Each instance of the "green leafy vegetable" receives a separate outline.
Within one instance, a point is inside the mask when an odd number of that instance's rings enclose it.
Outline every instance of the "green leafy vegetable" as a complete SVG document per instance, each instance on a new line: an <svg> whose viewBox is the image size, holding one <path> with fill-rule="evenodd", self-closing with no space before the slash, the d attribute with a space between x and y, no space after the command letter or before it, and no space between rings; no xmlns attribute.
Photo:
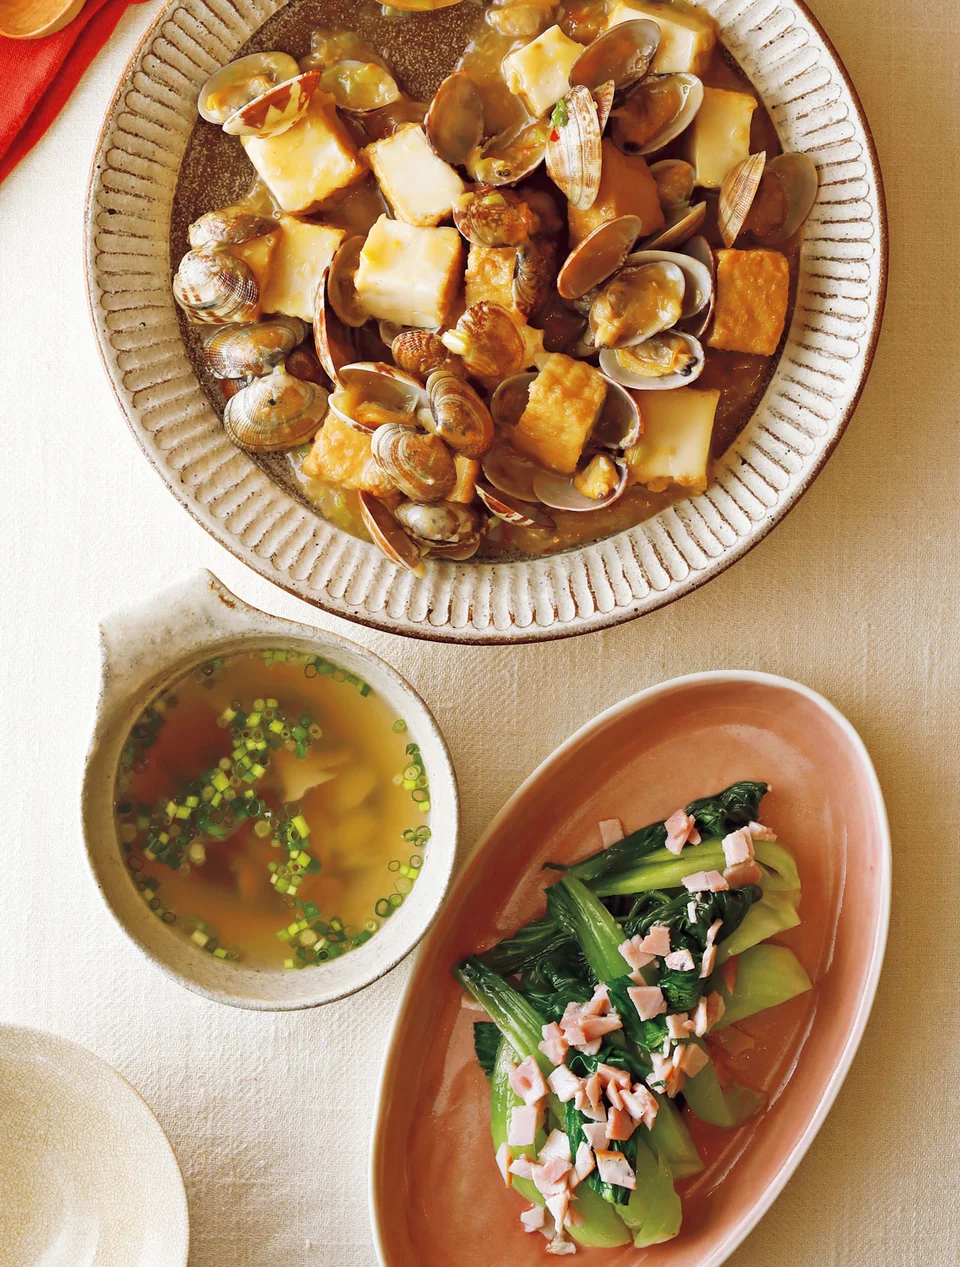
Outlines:
<svg viewBox="0 0 960 1267"><path fill-rule="evenodd" d="M497 1026L491 1022L475 1022L474 1027L474 1046L477 1059L486 1076L491 1079L501 1041L501 1035Z"/></svg>
<svg viewBox="0 0 960 1267"><path fill-rule="evenodd" d="M768 1008L777 1006L812 988L812 982L794 953L786 947L761 944L744 951L738 958L736 983L732 996L722 982L718 987L726 1005L724 1015L714 1028L718 1030Z"/></svg>
<svg viewBox="0 0 960 1267"><path fill-rule="evenodd" d="M504 940L479 957L481 961L496 972L508 975L533 968L541 958L559 951L568 950L573 946L573 939L565 932L557 927L556 921L550 916L531 922L519 929L513 937Z"/></svg>
<svg viewBox="0 0 960 1267"><path fill-rule="evenodd" d="M631 1138L631 1143L635 1142L635 1155L632 1159L637 1183L625 1210L620 1211L621 1217L632 1233L635 1248L640 1249L668 1241L678 1234L682 1220L682 1209L680 1199L674 1188L674 1178L666 1159L656 1153L638 1131Z"/></svg>
<svg viewBox="0 0 960 1267"><path fill-rule="evenodd" d="M722 1089L713 1064L708 1062L695 1076L686 1081L683 1092L688 1108L702 1121L719 1127L728 1128L738 1125L756 1113L766 1101L765 1094L735 1084ZM704 1050L704 1045L698 1040L693 1040Z"/></svg>
<svg viewBox="0 0 960 1267"><path fill-rule="evenodd" d="M685 847L678 858L664 848L655 850L633 868L601 879L590 886L599 897L638 894L655 890L678 888L685 877L699 871L724 870L726 863L720 839L708 839L699 845ZM799 888L799 879L794 861L789 851L777 842L756 841L754 846L757 860L773 873L770 882L773 887L786 890Z"/></svg>
<svg viewBox="0 0 960 1267"><path fill-rule="evenodd" d="M779 892L762 888L762 895L746 914L739 926L725 938L722 929L718 949L717 963L722 964L734 956L740 954L758 943L796 926L801 922L798 911L799 893Z"/></svg>

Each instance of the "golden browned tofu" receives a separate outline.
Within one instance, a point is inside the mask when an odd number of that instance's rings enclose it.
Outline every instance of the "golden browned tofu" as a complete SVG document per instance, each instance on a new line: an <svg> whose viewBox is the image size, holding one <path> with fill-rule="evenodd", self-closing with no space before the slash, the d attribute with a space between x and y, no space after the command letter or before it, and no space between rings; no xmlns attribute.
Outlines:
<svg viewBox="0 0 960 1267"><path fill-rule="evenodd" d="M536 379L531 383L527 404L511 436L514 446L549 469L562 474L571 474L575 471L585 444L604 404L606 385L602 375L591 365L555 352L544 363Z"/></svg>
<svg viewBox="0 0 960 1267"><path fill-rule="evenodd" d="M465 279L465 303L468 308L480 302L494 303L504 308L519 321L523 320L516 307L513 294L513 282L517 252L516 247L503 247L489 248L471 244L469 251Z"/></svg>
<svg viewBox="0 0 960 1267"><path fill-rule="evenodd" d="M723 350L772 356L779 344L787 314L789 286L789 267L786 257L779 252L765 249L741 250L730 249L717 251L717 296L713 329L708 341L711 346Z"/></svg>
<svg viewBox="0 0 960 1267"><path fill-rule="evenodd" d="M373 458L370 437L350 426L331 410L327 414L311 450L303 460L302 472L309 477L323 480L344 489L362 491L382 496L392 491L395 486Z"/></svg>
<svg viewBox="0 0 960 1267"><path fill-rule="evenodd" d="M608 138L602 141L602 158L601 179L598 195L592 207L584 211L569 205L568 216L571 245L575 245L601 224L626 214L636 215L642 222L640 237L646 237L664 227L664 215L659 201L656 183L643 157L623 154Z"/></svg>
<svg viewBox="0 0 960 1267"><path fill-rule="evenodd" d="M244 261L252 271L257 281L262 299L268 287L272 260L280 235L279 229L239 243L231 244L225 248L228 253Z"/></svg>
<svg viewBox="0 0 960 1267"><path fill-rule="evenodd" d="M453 490L447 500L458 503L467 504L473 501L476 493L476 486L481 469L479 460L467 458L461 454L455 453L454 460L457 476L457 481Z"/></svg>

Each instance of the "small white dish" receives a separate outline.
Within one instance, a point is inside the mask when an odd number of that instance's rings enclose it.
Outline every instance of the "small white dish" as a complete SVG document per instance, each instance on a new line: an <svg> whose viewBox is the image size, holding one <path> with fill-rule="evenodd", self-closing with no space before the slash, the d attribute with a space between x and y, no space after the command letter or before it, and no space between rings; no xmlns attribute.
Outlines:
<svg viewBox="0 0 960 1267"><path fill-rule="evenodd" d="M257 1010L291 1010L317 1006L353 993L385 975L413 949L435 919L447 892L455 862L459 822L459 805L455 773L444 739L424 702L399 674L373 653L332 633L270 615L244 603L205 570L131 608L114 614L101 624L102 682L95 727L85 771L82 804L85 841L94 877L114 917L142 951L182 985L214 1001ZM211 656L278 646L318 653L365 680L406 724L411 740L419 745L430 779L432 837L416 886L405 903L366 944L335 960L300 971L269 970L210 957L155 917L132 882L120 850L113 817L114 785L120 754L134 720L155 696Z"/></svg>
<svg viewBox="0 0 960 1267"><path fill-rule="evenodd" d="M96 1056L64 1038L30 1029L0 1024L0 1263L14 1267L186 1267L189 1238L187 1204L182 1177L172 1150L153 1112L124 1078Z"/></svg>

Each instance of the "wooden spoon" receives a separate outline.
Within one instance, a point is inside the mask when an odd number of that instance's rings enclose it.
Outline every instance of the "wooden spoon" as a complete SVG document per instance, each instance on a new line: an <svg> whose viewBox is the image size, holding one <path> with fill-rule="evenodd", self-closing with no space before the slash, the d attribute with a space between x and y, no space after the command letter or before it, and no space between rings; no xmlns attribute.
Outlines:
<svg viewBox="0 0 960 1267"><path fill-rule="evenodd" d="M81 11L85 0L0 0L0 35L15 39L31 39L43 37L63 28Z"/></svg>

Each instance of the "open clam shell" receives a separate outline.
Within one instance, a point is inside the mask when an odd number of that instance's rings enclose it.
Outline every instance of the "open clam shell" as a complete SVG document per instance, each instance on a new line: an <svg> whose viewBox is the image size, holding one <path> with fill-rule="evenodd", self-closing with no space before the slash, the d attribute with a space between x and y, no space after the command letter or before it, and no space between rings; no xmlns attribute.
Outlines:
<svg viewBox="0 0 960 1267"><path fill-rule="evenodd" d="M316 384L295 378L282 366L277 366L265 376L255 378L227 401L224 412L224 427L231 440L241 448L255 452L276 452L291 448L312 438L323 420L327 403L327 392Z"/></svg>
<svg viewBox="0 0 960 1267"><path fill-rule="evenodd" d="M330 407L345 422L356 429L371 434L387 425L396 424L409 428L418 427L420 413L428 404L425 388L419 381L394 366L381 362L355 362L340 366L337 376L339 387L330 398Z"/></svg>
<svg viewBox="0 0 960 1267"><path fill-rule="evenodd" d="M361 518L374 543L390 561L420 577L424 576L426 571L419 548L403 529L385 505L371 494L362 491L359 495Z"/></svg>
<svg viewBox="0 0 960 1267"><path fill-rule="evenodd" d="M602 33L588 45L575 61L569 75L570 85L584 85L592 91L608 81L612 81L618 94L627 92L646 76L660 43L661 31L657 23L646 19L634 19L619 24Z"/></svg>
<svg viewBox="0 0 960 1267"><path fill-rule="evenodd" d="M183 256L173 281L173 295L178 305L193 321L210 324L247 323L258 320L260 308L260 295L257 280L246 262L224 250L212 247L191 250Z"/></svg>
<svg viewBox="0 0 960 1267"><path fill-rule="evenodd" d="M692 164L680 158L667 158L649 165L649 170L657 185L658 197L662 208L667 212L686 206L690 203L696 183L696 171Z"/></svg>
<svg viewBox="0 0 960 1267"><path fill-rule="evenodd" d="M409 123L423 124L427 107L426 103L402 98L390 105L355 116L365 136L369 142L385 139Z"/></svg>
<svg viewBox="0 0 960 1267"><path fill-rule="evenodd" d="M221 327L206 340L201 354L204 367L218 379L238 379L263 375L282 363L306 336L306 325L299 318L278 315L249 325Z"/></svg>
<svg viewBox="0 0 960 1267"><path fill-rule="evenodd" d="M549 508L565 511L584 513L601 509L611 505L623 495L627 486L628 472L624 463L614 462L616 483L609 493L596 498L585 495L576 486L574 481L584 472L589 464L595 460L591 455L583 459L577 473L573 476L566 476L543 470L535 477L534 487L540 501Z"/></svg>
<svg viewBox="0 0 960 1267"><path fill-rule="evenodd" d="M758 243L765 246L777 246L794 235L807 218L816 200L819 186L819 174L813 161L804 153L788 152L776 156L766 162L760 185L746 222L746 228Z"/></svg>
<svg viewBox="0 0 960 1267"><path fill-rule="evenodd" d="M704 349L695 337L670 329L637 345L619 349L603 349L600 354L600 367L607 377L631 390L670 390L689 385L699 377L705 365Z"/></svg>
<svg viewBox="0 0 960 1267"><path fill-rule="evenodd" d="M496 389L491 400L490 411L494 422L500 426L512 426L516 425L528 403L530 385L538 376L536 371L514 375L502 381Z"/></svg>
<svg viewBox="0 0 960 1267"><path fill-rule="evenodd" d="M326 280L327 296L338 318L347 326L357 328L364 326L371 319L360 302L356 289L355 282L360 256L365 240L363 236L357 235L344 240L336 252L330 265Z"/></svg>
<svg viewBox="0 0 960 1267"><path fill-rule="evenodd" d="M463 161L471 178L476 182L496 187L513 184L524 179L539 167L544 159L550 127L549 115L539 119L526 121L491 138Z"/></svg>
<svg viewBox="0 0 960 1267"><path fill-rule="evenodd" d="M713 279L710 270L698 259L686 253L671 252L660 249L635 251L626 258L625 265L632 267L647 263L658 261L668 262L677 266L685 275L686 283L681 316L687 318L699 313L710 303L713 291Z"/></svg>
<svg viewBox="0 0 960 1267"><path fill-rule="evenodd" d="M269 51L247 55L230 62L219 69L205 82L200 91L197 104L199 114L206 121L222 125L238 111L275 87L298 76L300 69L295 59L289 54L279 51Z"/></svg>
<svg viewBox="0 0 960 1267"><path fill-rule="evenodd" d="M717 217L718 227L722 241L727 248L732 247L743 229L757 194L766 163L766 153L761 151L747 157L729 171L723 181L719 195Z"/></svg>
<svg viewBox="0 0 960 1267"><path fill-rule="evenodd" d="M376 428L371 437L372 453L379 466L411 501L425 503L445 500L455 487L457 479L456 469L451 450L439 436L401 425L389 423Z"/></svg>
<svg viewBox="0 0 960 1267"><path fill-rule="evenodd" d="M484 122L483 102L477 89L469 75L462 71L456 71L440 83L427 111L425 123L427 136L435 153L452 167L463 165L472 152L480 145L483 136Z"/></svg>
<svg viewBox="0 0 960 1267"><path fill-rule="evenodd" d="M657 259L622 268L600 289L590 309L589 320L595 344L600 348L621 348L636 344L674 325L681 318L687 282L684 271L673 262Z"/></svg>
<svg viewBox="0 0 960 1267"><path fill-rule="evenodd" d="M646 155L657 152L679 136L693 120L703 102L703 84L697 76L686 72L649 76L632 91L623 106L614 111L610 124L610 134L616 145L625 153Z"/></svg>
<svg viewBox="0 0 960 1267"><path fill-rule="evenodd" d="M643 425L638 405L622 383L606 374L607 392L602 410L590 436L590 447L613 452L622 452L636 444L642 433ZM601 370L603 367L603 353L601 353Z"/></svg>
<svg viewBox="0 0 960 1267"><path fill-rule="evenodd" d="M600 225L571 250L560 270L557 281L558 292L564 299L575 300L589 293L621 267L633 249L642 228L642 221L634 215L625 215Z"/></svg>
<svg viewBox="0 0 960 1267"><path fill-rule="evenodd" d="M196 250L207 246L235 245L271 232L279 226L277 220L239 204L234 204L203 214L188 227L188 238L190 246Z"/></svg>
<svg viewBox="0 0 960 1267"><path fill-rule="evenodd" d="M477 495L493 516L506 522L520 527L553 529L556 525L554 519L530 499L523 499L490 485L477 483ZM542 468L537 468L538 473Z"/></svg>
<svg viewBox="0 0 960 1267"><path fill-rule="evenodd" d="M593 206L599 190L602 164L601 135L597 104L587 86L578 83L558 104L552 117L552 128L547 139L545 160L548 174L574 207L585 211Z"/></svg>
<svg viewBox="0 0 960 1267"><path fill-rule="evenodd" d="M319 81L319 72L308 71L272 88L240 109L223 123L222 128L227 135L268 137L277 135L289 129L304 116Z"/></svg>
<svg viewBox="0 0 960 1267"><path fill-rule="evenodd" d="M710 279L710 295L708 303L697 313L680 321L677 325L678 330L699 339L706 330L712 318L716 299L716 263L712 248L704 236L696 235L685 243L682 252L699 263L706 271Z"/></svg>
<svg viewBox="0 0 960 1267"><path fill-rule="evenodd" d="M332 303L329 287L330 274L332 265L328 265L324 270L317 287L313 327L314 343L318 359L332 382L337 383L343 366L356 362L357 348L352 330L340 320Z"/></svg>
<svg viewBox="0 0 960 1267"><path fill-rule="evenodd" d="M597 107L598 125L602 134L605 129L613 108L616 92L613 80L608 80L592 92Z"/></svg>
<svg viewBox="0 0 960 1267"><path fill-rule="evenodd" d="M527 204L512 190L489 187L481 187L460 199L453 209L454 223L465 240L482 247L497 247L516 246L526 241L536 227L536 219Z"/></svg>
<svg viewBox="0 0 960 1267"><path fill-rule="evenodd" d="M401 503L394 512L395 517L402 527L419 543L431 546L442 545L457 546L473 542L478 545L486 518L475 506L443 501L426 504L411 502Z"/></svg>
<svg viewBox="0 0 960 1267"><path fill-rule="evenodd" d="M518 451L505 438L498 438L481 460L481 467L486 480L492 487L508 496L527 503L539 501L533 489L533 479L541 467L530 458Z"/></svg>
<svg viewBox="0 0 960 1267"><path fill-rule="evenodd" d="M702 227L706 218L707 205L705 201L691 206L680 206L673 209L667 216L664 228L644 241L641 248L645 250L658 249L672 249L681 245L697 233Z"/></svg>
<svg viewBox="0 0 960 1267"><path fill-rule="evenodd" d="M433 372L427 380L426 387L432 421L431 429L453 450L468 458L477 459L487 452L494 440L494 423L487 406L470 384L453 372L441 369Z"/></svg>

